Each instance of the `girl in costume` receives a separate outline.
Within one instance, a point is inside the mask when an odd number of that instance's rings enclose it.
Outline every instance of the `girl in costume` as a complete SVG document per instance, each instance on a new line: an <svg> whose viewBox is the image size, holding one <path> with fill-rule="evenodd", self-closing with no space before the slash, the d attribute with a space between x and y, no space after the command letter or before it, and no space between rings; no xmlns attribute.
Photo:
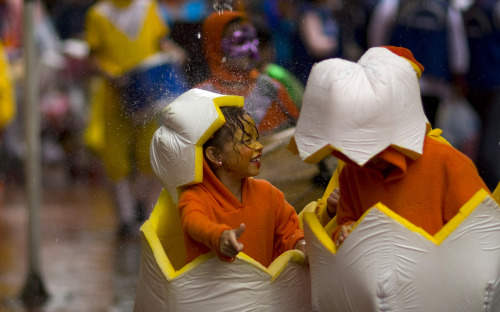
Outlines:
<svg viewBox="0 0 500 312"><path fill-rule="evenodd" d="M460 208L475 194L482 189L488 190L471 160L432 133L422 105L418 80L424 69L409 50L401 47L388 46L369 49L356 64L342 59L330 59L316 64L310 74L303 101L302 114L289 148L300 151L302 159L313 161L329 152L345 164L338 174L339 192L336 214L338 227L333 234L334 241L340 245L347 237L353 224L361 218L365 212L379 202L429 234L434 235L459 212ZM336 212L332 209L331 216Z"/></svg>
<svg viewBox="0 0 500 312"><path fill-rule="evenodd" d="M259 142L259 134L255 122L246 111L238 107L220 107L227 122L203 145L204 162L203 167L203 179L201 183L185 187L179 195L179 208L184 235L188 262L213 249L222 261L234 261L235 257L241 250L267 268L276 257L290 249L298 249L305 253L305 243L303 231L299 227L299 221L295 210L285 199L283 193L266 181L249 178L258 175L263 147Z"/></svg>
<svg viewBox="0 0 500 312"><path fill-rule="evenodd" d="M203 50L210 69L210 78L196 87L201 89L222 94L231 94L245 97L245 109L253 118L260 133L268 132L295 124L299 114L298 110L284 87L277 81L264 74L260 74L257 69L257 62L259 58L257 34L254 27L246 21L246 17L243 13L235 11L213 12L204 22L202 29Z"/></svg>
<svg viewBox="0 0 500 312"><path fill-rule="evenodd" d="M372 157L365 163L361 165L340 151L334 150L332 154L346 163L339 175L340 192L337 208L337 221L340 226L333 234L333 240L340 245L347 237L353 224L370 208L380 202L401 216L424 230L431 235L435 234L458 213L460 208L480 189L488 190L478 173L472 161L453 147L429 136L427 122L420 102L418 80L425 68L416 60L410 50L399 47L388 46L369 51L366 58L384 57L400 63L399 57L409 62L415 73L407 74L408 68L404 62L400 66L406 70L401 74L395 69L391 78L397 77L413 90L406 97L416 96L415 109L420 118L407 122L408 126L414 124L420 129L426 130L412 139L420 142L421 152L417 153L392 144ZM364 102L369 103L367 96L356 102L349 102L348 105L359 105L361 109ZM373 116L387 114L385 109L372 109ZM405 101L396 97L397 105L408 105ZM391 88L397 88L400 84L388 84ZM360 135L358 139L363 142L368 141ZM410 132L410 126L400 131ZM356 87L352 92L357 92Z"/></svg>

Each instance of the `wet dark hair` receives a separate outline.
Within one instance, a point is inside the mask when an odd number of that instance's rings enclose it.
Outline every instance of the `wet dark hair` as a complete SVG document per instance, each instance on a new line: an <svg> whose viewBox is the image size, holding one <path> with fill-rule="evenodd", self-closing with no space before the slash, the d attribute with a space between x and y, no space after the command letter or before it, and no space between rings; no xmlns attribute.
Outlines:
<svg viewBox="0 0 500 312"><path fill-rule="evenodd" d="M219 107L227 122L220 128L214 134L203 146L204 153L208 147L212 146L221 151L224 144L229 141L233 141L235 147L239 143L249 146L244 143L245 136L251 136L251 134L245 130L245 125L250 125L254 129L257 134L257 141L259 137L259 134L256 126L248 121L244 116L251 116L243 108L231 106L226 106L222 107ZM234 138L235 134L238 129L242 129L242 134L241 138Z"/></svg>

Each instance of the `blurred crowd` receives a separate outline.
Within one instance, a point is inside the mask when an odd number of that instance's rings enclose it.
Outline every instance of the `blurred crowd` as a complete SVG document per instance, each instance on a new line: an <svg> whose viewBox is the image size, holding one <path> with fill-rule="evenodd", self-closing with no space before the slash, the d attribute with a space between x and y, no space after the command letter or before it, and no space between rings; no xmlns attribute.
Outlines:
<svg viewBox="0 0 500 312"><path fill-rule="evenodd" d="M242 0L229 1L213 0L47 0L36 2L35 37L40 65L39 105L42 118L42 162L44 166L62 165L71 181L83 180L109 184L118 209L119 235L126 236L151 208L157 195L155 181L151 181L149 163L149 140L140 140L151 135L157 127L147 110L142 109L142 98L152 97L155 90L165 88L161 103L167 103L184 91L195 86L213 91L252 96L259 105L268 101L271 108L279 104L292 125L299 111L304 87L313 64L324 59L338 57L356 61L370 47L388 45L405 46L425 68L420 81L425 112L432 126L444 129L443 136L474 161L487 185L493 190L500 178L500 111L500 0L494 0ZM30 74L23 61L23 0L0 0L0 196L5 183L23 182L22 164L26 149L23 134L23 77ZM152 63L170 73L165 86L153 88L139 97L135 94L122 98L132 87L134 73ZM232 10L242 12L247 25L226 33L204 32L203 23L211 13ZM247 61L234 64L242 75L224 71L231 57ZM257 77L257 90L241 81ZM123 113L121 102L129 102L131 109ZM154 194L151 200L144 195L146 191ZM245 103L258 111L261 106ZM212 55L220 49L221 56Z"/></svg>

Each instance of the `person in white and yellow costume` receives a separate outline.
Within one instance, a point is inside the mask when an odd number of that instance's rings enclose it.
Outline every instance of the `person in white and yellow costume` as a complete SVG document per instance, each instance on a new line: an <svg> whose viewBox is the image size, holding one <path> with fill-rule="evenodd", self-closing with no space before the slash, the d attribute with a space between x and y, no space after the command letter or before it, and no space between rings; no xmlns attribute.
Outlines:
<svg viewBox="0 0 500 312"><path fill-rule="evenodd" d="M149 162L149 143L157 127L157 123L152 120L136 123L124 114L119 86L123 83L122 75L150 57L167 48L175 51L176 47L167 37L169 31L168 27L162 19L156 2L151 0L102 0L93 5L89 10L86 17L86 38L90 48L90 57L93 68L98 75L91 86L92 92L90 124L85 134L85 142L102 160L107 174L112 183L113 194L118 210L121 233L127 234L135 222L135 209L137 204L132 191L132 178L137 168L139 178L143 181L144 188L151 190L150 182L155 184Z"/></svg>
<svg viewBox="0 0 500 312"><path fill-rule="evenodd" d="M3 129L10 124L14 118L16 113L16 107L14 95L13 83L10 71L9 62L2 43L0 40L0 148L3 144ZM3 195L5 172L7 168L4 159L0 165L0 201Z"/></svg>
<svg viewBox="0 0 500 312"><path fill-rule="evenodd" d="M0 41L0 133L12 120L15 115L16 111L13 86L12 80L9 67L9 62L2 43Z"/></svg>

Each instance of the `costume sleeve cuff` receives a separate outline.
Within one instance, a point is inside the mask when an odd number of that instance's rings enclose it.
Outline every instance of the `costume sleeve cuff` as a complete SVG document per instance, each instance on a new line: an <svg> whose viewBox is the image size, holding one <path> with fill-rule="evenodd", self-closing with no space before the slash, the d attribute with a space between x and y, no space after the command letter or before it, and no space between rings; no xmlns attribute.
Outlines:
<svg viewBox="0 0 500 312"><path fill-rule="evenodd" d="M227 230L231 230L231 227L230 227L226 225L220 225L220 226L216 234L213 238L215 240L212 242L212 246L215 246L214 250L221 261L230 262L234 262L235 258L229 257L222 254L220 248L220 238L223 232Z"/></svg>

